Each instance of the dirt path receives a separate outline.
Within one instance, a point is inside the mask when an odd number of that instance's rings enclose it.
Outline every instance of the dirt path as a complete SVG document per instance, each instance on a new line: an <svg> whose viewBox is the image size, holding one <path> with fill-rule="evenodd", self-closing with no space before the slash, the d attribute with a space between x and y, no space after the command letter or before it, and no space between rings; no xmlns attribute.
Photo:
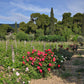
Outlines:
<svg viewBox="0 0 84 84"><path fill-rule="evenodd" d="M71 76L67 76L65 79L60 77L60 74L57 75L57 72L54 72L54 74L51 73L51 77L49 77L46 79L40 79L36 80L32 79L31 82L31 84L84 84L84 50L82 49L78 49L78 53L75 55L73 55L70 61L66 61L64 62L65 70L65 71L61 73L69 72L67 73L71 74ZM66 76L66 75L67 74L63 75Z"/></svg>

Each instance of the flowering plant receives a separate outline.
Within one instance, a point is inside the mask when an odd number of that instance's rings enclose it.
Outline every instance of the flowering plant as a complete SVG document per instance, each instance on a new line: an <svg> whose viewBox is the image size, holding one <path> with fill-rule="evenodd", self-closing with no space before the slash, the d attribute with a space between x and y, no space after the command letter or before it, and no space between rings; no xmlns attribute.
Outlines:
<svg viewBox="0 0 84 84"><path fill-rule="evenodd" d="M42 76L45 76L46 72L48 75L48 71L49 72L54 68L58 66L58 67L60 67L60 63L59 65L56 64L56 59L58 59L54 56L54 52L51 51L51 49L45 50L45 52L42 52L38 50L38 51L34 49L33 48L32 52L27 52L27 56L23 56L22 58L23 60L22 65L23 63L23 66L27 67L27 64L31 65L37 72L38 73L42 74Z"/></svg>

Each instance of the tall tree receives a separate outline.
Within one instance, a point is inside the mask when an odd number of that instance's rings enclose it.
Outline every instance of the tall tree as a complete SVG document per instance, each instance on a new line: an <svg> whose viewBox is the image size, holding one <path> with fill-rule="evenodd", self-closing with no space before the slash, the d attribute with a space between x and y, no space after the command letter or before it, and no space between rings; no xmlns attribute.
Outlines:
<svg viewBox="0 0 84 84"><path fill-rule="evenodd" d="M84 15L83 13L82 20L82 29L81 27L82 36L84 36Z"/></svg>
<svg viewBox="0 0 84 84"><path fill-rule="evenodd" d="M54 17L53 8L51 8L50 17L50 32L49 30L50 34L49 32L50 35L54 35L55 28L54 21Z"/></svg>
<svg viewBox="0 0 84 84"><path fill-rule="evenodd" d="M15 33L17 33L17 22L15 22Z"/></svg>

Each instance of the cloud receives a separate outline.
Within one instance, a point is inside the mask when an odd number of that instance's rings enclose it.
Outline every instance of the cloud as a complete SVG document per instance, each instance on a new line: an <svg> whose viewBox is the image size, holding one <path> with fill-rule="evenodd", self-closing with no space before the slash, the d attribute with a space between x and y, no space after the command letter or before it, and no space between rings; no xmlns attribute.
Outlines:
<svg viewBox="0 0 84 84"><path fill-rule="evenodd" d="M24 15L20 13L14 13L10 16L4 16L0 15L0 19L4 21L9 21L16 22L14 21L20 22L25 21L23 22L27 22L31 19L29 17Z"/></svg>
<svg viewBox="0 0 84 84"><path fill-rule="evenodd" d="M75 0L71 1L71 2L67 4L68 10L69 10L74 14L80 12L80 13L84 13L84 1L82 0Z"/></svg>
<svg viewBox="0 0 84 84"><path fill-rule="evenodd" d="M41 12L44 13L49 13L50 11L50 9L48 8L41 8L37 6L31 4L27 4L27 6L23 4L16 3L12 2L9 3L14 6L22 9L26 11Z"/></svg>

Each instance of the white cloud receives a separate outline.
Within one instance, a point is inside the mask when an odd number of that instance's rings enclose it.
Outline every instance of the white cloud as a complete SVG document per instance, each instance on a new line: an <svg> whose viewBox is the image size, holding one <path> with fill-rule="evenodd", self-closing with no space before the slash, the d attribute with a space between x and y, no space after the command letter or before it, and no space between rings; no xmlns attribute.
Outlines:
<svg viewBox="0 0 84 84"><path fill-rule="evenodd" d="M67 4L67 6L71 13L72 12L74 14L80 12L80 13L84 13L84 1L82 0L75 0L71 1L71 2Z"/></svg>
<svg viewBox="0 0 84 84"><path fill-rule="evenodd" d="M12 15L8 17L9 16L4 16L0 15L0 19L4 21L8 21L11 22L9 21L16 22L14 21L20 22L25 21L23 22L27 22L31 19L29 17L19 13L13 13Z"/></svg>
<svg viewBox="0 0 84 84"><path fill-rule="evenodd" d="M26 11L41 12L44 13L49 13L50 11L50 9L48 8L41 8L37 6L35 6L31 4L27 4L27 6L23 4L16 3L12 2L9 3L14 6L22 9Z"/></svg>

